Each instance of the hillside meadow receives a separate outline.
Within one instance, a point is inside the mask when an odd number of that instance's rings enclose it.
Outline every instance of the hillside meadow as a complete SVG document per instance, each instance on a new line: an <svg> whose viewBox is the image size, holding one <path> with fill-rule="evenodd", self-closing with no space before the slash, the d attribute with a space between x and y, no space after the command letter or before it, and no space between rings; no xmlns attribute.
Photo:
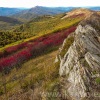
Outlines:
<svg viewBox="0 0 100 100"><path fill-rule="evenodd" d="M32 20L27 23L17 27L15 27L15 29L8 31L1 31L0 34L1 34L0 37L0 45L1 49L6 46L6 47L11 46L10 44L12 43L13 46L15 43L15 45L20 43L22 42L29 41L29 40L37 38L43 36L54 33L58 31L60 31L64 29L68 28L74 25L76 25L84 18L81 15L74 17L62 19L61 18L65 15L63 14L59 15L53 16L43 16L36 18Z"/></svg>
<svg viewBox="0 0 100 100"><path fill-rule="evenodd" d="M62 15L50 16L44 16L36 18L27 23L20 26L12 30L8 31L4 31L0 32L0 39L0 47L1 45L0 52L0 99L3 100L4 98L8 99L9 98L13 99L19 97L19 99L24 100L22 95L21 97L20 95L27 92L31 90L37 91L37 88L39 88L38 91L43 91L41 90L48 91L59 90L59 89L54 87L59 87L58 80L59 79L58 75L59 63L54 63L58 50L59 46L63 43L64 39L70 34L74 32L78 24L84 17L85 16L81 15L73 16L69 18L61 19L64 15L63 13ZM67 39L68 45L66 43L66 47L69 47L69 45L73 42L72 38L68 40ZM15 93L17 96L12 97ZM49 97L48 100L50 99Z"/></svg>

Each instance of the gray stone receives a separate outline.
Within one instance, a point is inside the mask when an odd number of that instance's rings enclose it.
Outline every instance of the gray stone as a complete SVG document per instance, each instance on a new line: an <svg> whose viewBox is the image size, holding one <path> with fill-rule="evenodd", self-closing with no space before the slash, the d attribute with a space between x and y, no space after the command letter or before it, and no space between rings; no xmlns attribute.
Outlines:
<svg viewBox="0 0 100 100"><path fill-rule="evenodd" d="M90 100L100 100L100 84L98 84L95 82L96 78L100 77L100 30L100 23L97 24L99 24L99 28L98 29L94 28L92 24L96 24L95 21L96 20L97 22L97 19L99 23L100 21L100 15L98 19L98 16L94 14L92 15L79 24L75 32L75 34L74 43L71 45L66 53L62 59L60 55L57 56L60 58L60 65L59 74L62 79L62 76L63 78L63 81L65 81L65 83L62 87L61 91L64 90L68 92L70 99L71 100L82 100L85 98L89 99ZM65 43L65 40L62 47L60 50L61 53L62 51L62 49ZM94 20L91 20L91 17L95 17L95 20ZM99 97L98 97L95 95L93 94L99 94ZM84 25L82 24L85 23ZM90 99L93 98L95 99ZM88 22L89 20L89 24ZM56 60L57 62L57 59ZM68 88L65 88L66 87Z"/></svg>

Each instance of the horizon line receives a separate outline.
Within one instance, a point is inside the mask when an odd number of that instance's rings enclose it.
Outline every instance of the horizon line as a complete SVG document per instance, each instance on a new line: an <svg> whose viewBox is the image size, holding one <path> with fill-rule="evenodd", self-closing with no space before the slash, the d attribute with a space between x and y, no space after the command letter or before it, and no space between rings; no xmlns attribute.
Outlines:
<svg viewBox="0 0 100 100"><path fill-rule="evenodd" d="M48 7L52 8L63 7L61 8L66 7L66 8L71 7L100 7L100 6L40 6L36 5L38 6L29 7L12 7L4 6L0 6L0 8L17 8L24 9L33 8L39 6L37 7Z"/></svg>

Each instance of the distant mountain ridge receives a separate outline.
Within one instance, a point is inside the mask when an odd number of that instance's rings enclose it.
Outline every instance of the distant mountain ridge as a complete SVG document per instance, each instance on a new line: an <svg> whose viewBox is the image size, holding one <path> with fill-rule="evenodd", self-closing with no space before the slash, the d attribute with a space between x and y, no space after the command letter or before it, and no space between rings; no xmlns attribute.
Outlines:
<svg viewBox="0 0 100 100"><path fill-rule="evenodd" d="M100 9L100 7L98 6L94 7L96 6L92 7L48 7L40 6L36 6L29 9L27 8L14 8L4 7L0 7L0 16L5 16L18 15L22 13L23 14L30 13L38 15L51 14L56 14L66 12L76 8L87 8L91 10L99 11Z"/></svg>
<svg viewBox="0 0 100 100"><path fill-rule="evenodd" d="M0 21L6 22L14 24L20 24L22 23L18 20L13 18L2 16L0 16Z"/></svg>
<svg viewBox="0 0 100 100"><path fill-rule="evenodd" d="M75 7L47 7L38 6L34 7L28 10L29 13L33 13L38 15L51 14L57 14L68 11L73 9ZM43 11L44 11L44 12L43 13Z"/></svg>
<svg viewBox="0 0 100 100"><path fill-rule="evenodd" d="M9 29L9 26L19 24L23 22L24 23L28 21L35 19L33 18L38 18L40 15L40 17L44 15L54 15L64 13L64 14L73 10L73 9L86 8L90 9L91 10L100 11L100 7L49 7L37 6L29 9L23 8L8 8L0 7L0 16L4 16L2 17L0 17L0 29L3 29L1 30L5 29ZM66 14L65 18L67 16ZM9 16L10 18L7 17ZM7 28L6 27L7 25Z"/></svg>
<svg viewBox="0 0 100 100"><path fill-rule="evenodd" d="M18 13L13 15L12 17L17 18L24 19L25 20L29 20L35 17L43 15L53 15L63 13L68 12L74 9L79 8L87 8L91 10L98 11L100 10L100 7L46 7L40 6L36 6L30 9L24 10Z"/></svg>
<svg viewBox="0 0 100 100"><path fill-rule="evenodd" d="M10 8L4 7L0 7L0 16L8 16L18 13L24 9L23 7L23 9L19 8Z"/></svg>
<svg viewBox="0 0 100 100"><path fill-rule="evenodd" d="M45 15L53 15L67 12L72 10L73 9L75 8L73 7L47 7L37 6L30 9L26 10L25 10L16 14L15 14L11 17L24 19L26 20L29 20L35 17Z"/></svg>
<svg viewBox="0 0 100 100"><path fill-rule="evenodd" d="M16 25L19 25L23 23L19 20L14 18L13 18L5 16L0 16L0 30L8 30L9 28L9 30Z"/></svg>
<svg viewBox="0 0 100 100"><path fill-rule="evenodd" d="M100 11L100 7L87 7L88 9L96 11Z"/></svg>

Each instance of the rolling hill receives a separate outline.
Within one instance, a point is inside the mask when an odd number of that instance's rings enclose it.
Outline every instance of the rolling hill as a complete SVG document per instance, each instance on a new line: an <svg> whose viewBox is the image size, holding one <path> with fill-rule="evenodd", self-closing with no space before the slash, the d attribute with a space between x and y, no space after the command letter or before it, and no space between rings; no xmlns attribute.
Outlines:
<svg viewBox="0 0 100 100"><path fill-rule="evenodd" d="M21 42L30 40L31 39L35 39L35 38L50 34L55 32L60 31L64 29L69 28L71 26L75 25L80 21L83 19L84 15L80 15L73 18L69 18L61 19L64 15L65 17L65 14L58 14L60 15L51 16L53 15L47 16L49 15L43 16L42 16L35 18L32 20L24 24L19 26L14 29L7 32L2 31L1 34L2 34L1 37L0 46L4 46L10 43L18 42L19 44L19 40Z"/></svg>
<svg viewBox="0 0 100 100"><path fill-rule="evenodd" d="M13 24L20 24L22 23L18 20L13 18L2 16L0 16L0 21Z"/></svg>
<svg viewBox="0 0 100 100"><path fill-rule="evenodd" d="M0 17L0 30L9 30L13 28L14 26L22 24L22 22L17 19L9 17L1 16Z"/></svg>

